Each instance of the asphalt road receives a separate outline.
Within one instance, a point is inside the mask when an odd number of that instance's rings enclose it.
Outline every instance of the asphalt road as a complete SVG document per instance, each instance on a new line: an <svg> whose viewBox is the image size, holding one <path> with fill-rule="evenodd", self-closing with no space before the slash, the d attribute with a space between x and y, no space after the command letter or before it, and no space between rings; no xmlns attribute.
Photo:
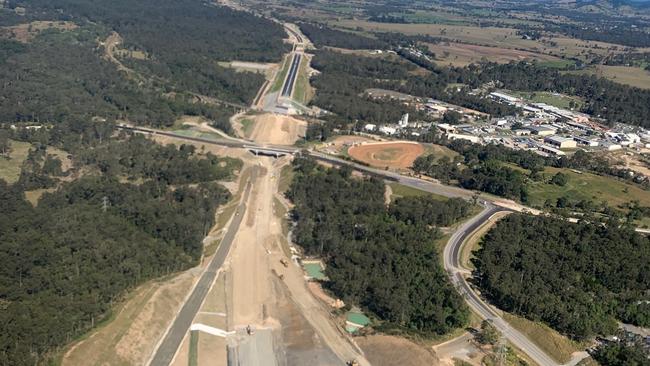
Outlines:
<svg viewBox="0 0 650 366"><path fill-rule="evenodd" d="M282 96L285 97L291 97L291 96L297 75L302 55L298 54L294 54L291 66L286 80L282 90Z"/></svg>
<svg viewBox="0 0 650 366"><path fill-rule="evenodd" d="M229 252L236 234L243 219L246 208L246 202L250 193L255 173L253 170L253 177L248 183L243 198L242 202L238 207L234 216L214 256L187 300L174 320L173 324L168 331L151 359L150 366L168 366L171 362L185 335L189 329L206 296L210 289L211 285L215 279Z"/></svg>
<svg viewBox="0 0 650 366"><path fill-rule="evenodd" d="M471 308L484 319L491 320L494 325L504 336L509 341L525 353L540 366L558 366L560 365L524 335L512 327L495 312L490 306L486 304L468 283L462 274L463 271L460 265L461 249L463 242L475 231L492 217L496 212L508 210L487 203L485 210L464 224L450 239L443 252L445 269L449 274L452 282ZM573 364L580 359L574 359Z"/></svg>
<svg viewBox="0 0 650 366"><path fill-rule="evenodd" d="M452 281L471 307L479 314L486 319L492 319L496 327L503 333L505 337L527 354L535 361L542 366L555 366L559 365L522 334L511 327L493 311L491 307L485 304L469 285L462 275L462 270L459 265L460 247L467 237L490 218L494 213L508 209L494 205L490 200L485 200L486 209L482 213L466 222L451 238L444 250L444 262L445 268L449 273ZM400 174L373 168L316 152L307 152L315 159L338 165L347 165L357 170L405 185L432 193L448 197L454 197L471 198L476 192L456 187L447 186L442 184L411 177L407 177ZM272 152L281 152L291 154L300 151L300 149L284 146L260 146L252 142L244 143L233 140L215 140L189 137L167 132L137 127L130 127L120 126L120 128L139 132L159 134L181 139L236 148L248 148L265 149ZM575 365L581 358L575 358L567 365ZM151 363L155 366L162 365ZM182 341L182 335L178 342Z"/></svg>

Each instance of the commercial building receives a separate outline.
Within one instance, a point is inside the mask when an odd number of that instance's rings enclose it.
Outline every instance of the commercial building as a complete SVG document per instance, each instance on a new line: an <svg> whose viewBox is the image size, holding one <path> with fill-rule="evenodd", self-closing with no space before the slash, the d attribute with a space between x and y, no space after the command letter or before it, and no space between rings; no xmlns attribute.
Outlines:
<svg viewBox="0 0 650 366"><path fill-rule="evenodd" d="M575 139L558 136L549 136L544 139L544 142L555 147L562 149L576 148L578 143L574 140Z"/></svg>
<svg viewBox="0 0 650 366"><path fill-rule="evenodd" d="M574 136L573 139L580 145L590 147L595 147L599 146L599 141L595 139L588 138L586 137Z"/></svg>
<svg viewBox="0 0 650 366"><path fill-rule="evenodd" d="M548 136L553 135L557 133L556 129L550 126L546 125L538 125L540 126L535 126L527 127L531 132L532 134L540 136Z"/></svg>
<svg viewBox="0 0 650 366"><path fill-rule="evenodd" d="M560 150L550 146L546 145L539 145L538 147L539 151L541 151L548 154L556 156L564 156L567 154L566 153Z"/></svg>

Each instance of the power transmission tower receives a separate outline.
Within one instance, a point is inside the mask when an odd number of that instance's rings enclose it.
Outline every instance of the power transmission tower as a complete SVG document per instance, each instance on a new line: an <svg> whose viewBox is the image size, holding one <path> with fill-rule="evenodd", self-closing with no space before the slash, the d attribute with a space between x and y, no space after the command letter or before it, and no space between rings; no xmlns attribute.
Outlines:
<svg viewBox="0 0 650 366"><path fill-rule="evenodd" d="M497 355L496 353L497 362L498 366L507 366L507 349L505 337L501 336L497 344Z"/></svg>
<svg viewBox="0 0 650 366"><path fill-rule="evenodd" d="M110 202L107 196L104 196L102 199L102 211L105 212L106 212L109 206L110 206Z"/></svg>

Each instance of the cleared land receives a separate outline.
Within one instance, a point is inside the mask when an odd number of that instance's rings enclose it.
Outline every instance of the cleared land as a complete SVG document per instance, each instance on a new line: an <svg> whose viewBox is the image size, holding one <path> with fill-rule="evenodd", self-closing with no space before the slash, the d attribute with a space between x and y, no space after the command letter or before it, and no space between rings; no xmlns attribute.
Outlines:
<svg viewBox="0 0 650 366"><path fill-rule="evenodd" d="M8 158L0 157L0 179L4 180L8 183L13 183L19 180L22 163L27 157L31 144L24 142L20 142L11 140L11 151Z"/></svg>
<svg viewBox="0 0 650 366"><path fill-rule="evenodd" d="M461 67L484 60L501 63L507 63L511 61L536 60L544 62L558 62L562 61L559 57L519 50L485 46L457 43L440 43L438 44L428 44L429 49L436 54L436 60L442 63Z"/></svg>
<svg viewBox="0 0 650 366"><path fill-rule="evenodd" d="M444 146L434 144L430 144L426 143L428 144L424 144L425 150L424 156L434 155L438 160L443 157L447 157L453 160L455 157L460 155L460 154Z"/></svg>
<svg viewBox="0 0 650 366"><path fill-rule="evenodd" d="M424 34L447 39L451 42L460 42L503 49L515 49L559 57L563 55L585 59L588 52L604 56L611 52L622 52L623 47L613 44L591 41L586 41L564 37L554 37L537 40L527 40L516 34L518 30L511 28L485 27L438 24L405 24L383 23L346 19L330 21L331 25L351 29L361 28L366 31L373 32L398 32L410 35Z"/></svg>
<svg viewBox="0 0 650 366"><path fill-rule="evenodd" d="M63 366L90 365L127 365L144 364L175 313L180 306L182 301L196 279L199 273L195 268L168 279L151 281L139 287L131 293L122 305L116 310L116 314L107 322L89 335L70 347L63 357L62 362Z"/></svg>
<svg viewBox="0 0 650 366"><path fill-rule="evenodd" d="M579 109L585 101L579 98L561 94L548 92L532 92L534 93L527 92L507 91L505 92L526 99L534 103L543 103L561 108L567 109L571 109L571 102L573 102L573 109Z"/></svg>
<svg viewBox="0 0 650 366"><path fill-rule="evenodd" d="M35 22L21 24L13 26L0 28L0 37L2 37L14 39L20 42L27 43L36 37L42 31L50 29L55 29L63 31L75 30L78 26L74 22L60 21L33 21Z"/></svg>
<svg viewBox="0 0 650 366"><path fill-rule="evenodd" d="M365 353L370 363L375 366L390 366L397 365L410 366L433 365L438 364L438 360L433 353L413 342L406 339L387 335L373 335L369 336L356 338L355 340Z"/></svg>
<svg viewBox="0 0 650 366"><path fill-rule="evenodd" d="M581 71L580 73L594 74L598 76L606 78L619 83L646 89L650 89L650 72L638 67L622 66L616 66L598 65L598 66Z"/></svg>
<svg viewBox="0 0 650 366"><path fill-rule="evenodd" d="M300 138L304 136L306 131L307 123L298 119L288 116L269 114L262 114L251 118L254 122L254 126L251 133L251 138L258 143L267 144L292 145Z"/></svg>
<svg viewBox="0 0 650 366"><path fill-rule="evenodd" d="M373 143L354 146L348 149L348 154L355 159L375 167L382 167L401 169L410 168L417 157L423 154L425 150L421 144L406 142L387 142L385 143Z"/></svg>
<svg viewBox="0 0 650 366"><path fill-rule="evenodd" d="M638 200L642 206L650 206L650 194L637 186L612 178L584 172L579 174L569 169L550 168L546 168L544 174L551 176L561 172L568 175L569 179L568 183L564 186L534 182L530 183L529 194L530 203L534 206L537 205L541 206L548 199L554 204L558 197L569 197L572 201L585 199L594 201L596 203L606 202L609 205L614 207L634 200Z"/></svg>

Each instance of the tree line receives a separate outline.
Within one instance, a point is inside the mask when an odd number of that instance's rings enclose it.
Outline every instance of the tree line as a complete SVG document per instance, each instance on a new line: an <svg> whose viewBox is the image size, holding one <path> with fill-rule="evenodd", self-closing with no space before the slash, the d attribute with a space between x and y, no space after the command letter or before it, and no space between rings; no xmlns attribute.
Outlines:
<svg viewBox="0 0 650 366"><path fill-rule="evenodd" d="M484 296L500 308L536 321L543 321L553 328L575 339L585 339L598 335L612 334L617 328L617 320L645 327L650 326L650 303L647 291L650 286L650 239L640 235L630 229L582 222L574 224L558 219L548 217L513 214L500 221L482 239L480 249L475 252L475 282Z"/></svg>
<svg viewBox="0 0 650 366"><path fill-rule="evenodd" d="M425 334L443 334L467 324L469 313L461 298L450 283L439 262L434 240L441 236L437 226L455 222L468 213L469 203L457 200L442 202L426 198L401 198L386 207L384 200L385 183L375 178L360 179L352 177L350 168L330 169L320 166L310 158L299 157L294 160L295 177L286 195L295 205L291 216L297 222L293 232L295 241L304 249L306 254L323 258L327 266L325 271L329 279L325 284L326 288L348 303L360 305L380 320L381 327Z"/></svg>
<svg viewBox="0 0 650 366"><path fill-rule="evenodd" d="M513 62L506 64L484 62L463 67L441 66L412 55L405 51L399 52L409 62L399 62L389 57L372 57L344 54L328 50L316 51L313 66L322 73L312 80L318 91L313 104L337 113L356 109L353 104L364 104L363 99L355 95L361 89L372 87L392 90L420 97L430 97L484 112L496 117L517 113L517 109L493 101L486 97L469 93L469 91L490 84L514 90L527 91L550 91L579 96L587 100L581 110L611 124L617 122L648 127L650 123L645 116L650 114L650 91L617 83L598 76L563 73L557 70L540 66L535 62ZM448 84L466 84L466 89L458 91L448 90ZM413 75L415 64L430 72L425 75Z"/></svg>

